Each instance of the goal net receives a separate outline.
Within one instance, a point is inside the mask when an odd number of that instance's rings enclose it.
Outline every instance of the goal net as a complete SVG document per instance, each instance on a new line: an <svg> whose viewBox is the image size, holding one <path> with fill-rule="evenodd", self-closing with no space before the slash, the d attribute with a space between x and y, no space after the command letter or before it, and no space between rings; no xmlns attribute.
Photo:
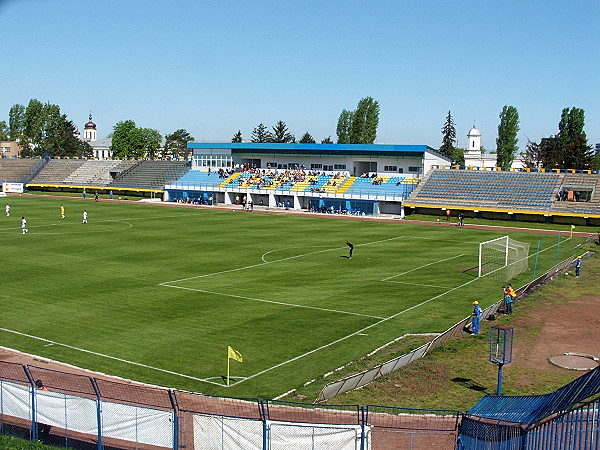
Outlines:
<svg viewBox="0 0 600 450"><path fill-rule="evenodd" d="M528 269L529 244L512 239L508 236L498 238L480 243L479 246L479 259L478 276L489 275L504 281L508 281Z"/></svg>

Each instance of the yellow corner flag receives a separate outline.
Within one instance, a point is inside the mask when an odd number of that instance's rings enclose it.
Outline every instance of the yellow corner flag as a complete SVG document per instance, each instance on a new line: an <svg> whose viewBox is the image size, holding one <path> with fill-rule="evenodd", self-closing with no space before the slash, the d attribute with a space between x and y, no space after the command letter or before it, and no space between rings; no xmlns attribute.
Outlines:
<svg viewBox="0 0 600 450"><path fill-rule="evenodd" d="M572 224L571 226L571 230L574 230L575 229L575 225Z"/></svg>
<svg viewBox="0 0 600 450"><path fill-rule="evenodd" d="M228 346L228 358L233 359L239 362L243 362L243 358L240 352L239 352L235 350L230 346Z"/></svg>

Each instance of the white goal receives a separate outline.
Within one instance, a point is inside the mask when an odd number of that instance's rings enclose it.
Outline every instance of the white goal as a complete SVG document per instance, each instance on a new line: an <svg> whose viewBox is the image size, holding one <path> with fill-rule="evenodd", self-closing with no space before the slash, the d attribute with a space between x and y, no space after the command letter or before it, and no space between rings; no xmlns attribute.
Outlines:
<svg viewBox="0 0 600 450"><path fill-rule="evenodd" d="M495 278L501 279L507 281L528 269L529 244L512 239L508 236L498 238L480 243L479 246L479 257L478 276L491 275Z"/></svg>

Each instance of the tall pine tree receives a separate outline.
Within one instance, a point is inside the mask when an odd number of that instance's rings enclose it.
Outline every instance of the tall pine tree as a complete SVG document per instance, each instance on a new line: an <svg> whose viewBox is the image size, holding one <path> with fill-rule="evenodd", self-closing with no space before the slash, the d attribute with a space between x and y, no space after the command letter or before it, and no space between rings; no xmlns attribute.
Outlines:
<svg viewBox="0 0 600 450"><path fill-rule="evenodd" d="M438 151L450 157L454 157L455 150L456 134L455 124L450 111L449 110L446 119L446 121L441 131L443 136L442 140L442 144Z"/></svg>

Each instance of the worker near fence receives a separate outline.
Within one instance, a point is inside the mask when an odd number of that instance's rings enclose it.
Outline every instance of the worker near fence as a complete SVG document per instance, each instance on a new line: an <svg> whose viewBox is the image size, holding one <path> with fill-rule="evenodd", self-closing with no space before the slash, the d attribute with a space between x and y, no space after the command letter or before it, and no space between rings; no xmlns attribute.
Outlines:
<svg viewBox="0 0 600 450"><path fill-rule="evenodd" d="M580 278L580 272L582 264L582 257L580 256L578 256L575 266L576 277Z"/></svg>
<svg viewBox="0 0 600 450"><path fill-rule="evenodd" d="M480 327L481 309L478 301L474 301L473 303L474 307L472 314L472 335L478 335L480 331Z"/></svg>

